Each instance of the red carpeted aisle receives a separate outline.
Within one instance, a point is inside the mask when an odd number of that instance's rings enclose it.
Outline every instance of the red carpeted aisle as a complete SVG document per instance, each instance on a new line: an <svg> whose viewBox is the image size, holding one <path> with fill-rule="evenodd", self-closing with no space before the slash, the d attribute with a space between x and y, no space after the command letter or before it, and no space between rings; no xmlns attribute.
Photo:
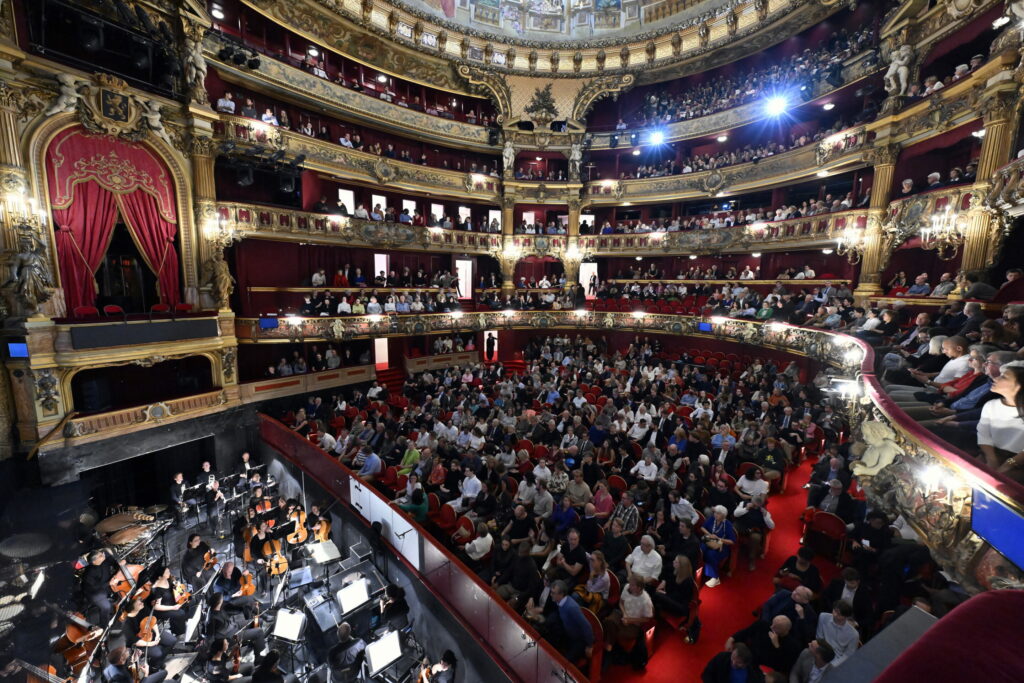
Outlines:
<svg viewBox="0 0 1024 683"><path fill-rule="evenodd" d="M617 683L637 681L675 683L699 681L701 672L708 661L721 650L728 637L753 621L752 611L775 591L771 578L787 557L796 553L802 528L799 518L805 508L807 491L802 488L809 478L812 463L808 461L789 474L786 492L770 497L768 508L776 524L765 559L759 561L755 573L748 572L746 556L741 556L735 575L722 581L721 586L701 589L701 617L703 627L698 644L688 645L680 633L672 631L664 622L659 621L654 651L645 672L639 673L626 666L608 666L601 680ZM827 583L837 572L836 567L820 557L815 561Z"/></svg>

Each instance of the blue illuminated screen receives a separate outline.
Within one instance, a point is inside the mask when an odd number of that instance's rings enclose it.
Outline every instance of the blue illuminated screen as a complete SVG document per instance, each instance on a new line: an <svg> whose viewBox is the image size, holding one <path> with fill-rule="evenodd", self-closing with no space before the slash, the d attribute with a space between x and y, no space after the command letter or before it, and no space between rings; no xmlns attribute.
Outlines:
<svg viewBox="0 0 1024 683"><path fill-rule="evenodd" d="M29 358L27 343L16 343L8 342L8 353L10 358Z"/></svg>
<svg viewBox="0 0 1024 683"><path fill-rule="evenodd" d="M1018 566L1024 566L1024 518L1019 514L985 491L974 488L971 513L973 530L1006 558Z"/></svg>

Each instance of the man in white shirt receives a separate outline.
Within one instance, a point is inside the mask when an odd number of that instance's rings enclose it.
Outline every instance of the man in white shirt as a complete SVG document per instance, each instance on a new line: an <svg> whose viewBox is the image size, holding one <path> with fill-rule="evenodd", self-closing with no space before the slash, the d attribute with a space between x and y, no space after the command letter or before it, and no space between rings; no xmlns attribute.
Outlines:
<svg viewBox="0 0 1024 683"><path fill-rule="evenodd" d="M632 579L636 575L646 584L654 586L659 582L662 570L663 560L656 550L653 538L648 535L644 535L640 543L625 560L628 578Z"/></svg>
<svg viewBox="0 0 1024 683"><path fill-rule="evenodd" d="M653 603L648 593L644 588L644 583L638 575L630 576L628 587L621 594L619 608L603 620L605 643L612 644L624 639L634 639L636 649L632 654L638 662L645 663L647 655L645 638L641 630L653 617Z"/></svg>
<svg viewBox="0 0 1024 683"><path fill-rule="evenodd" d="M230 92L225 92L223 96L217 100L216 109L218 112L234 114L236 105Z"/></svg>
<svg viewBox="0 0 1024 683"><path fill-rule="evenodd" d="M851 604L840 599L835 604L831 613L823 613L819 615L816 636L825 640L831 645L836 655L832 662L834 667L842 664L858 647L859 636L857 631L849 621L853 611Z"/></svg>
<svg viewBox="0 0 1024 683"><path fill-rule="evenodd" d="M460 514L468 509L481 491L481 483L473 470L468 467L464 469L464 477L459 484L460 496L447 503L451 506Z"/></svg>
<svg viewBox="0 0 1024 683"><path fill-rule="evenodd" d="M551 471L547 465L547 460L541 459L532 471L535 478L538 483L545 482L551 478Z"/></svg>
<svg viewBox="0 0 1024 683"><path fill-rule="evenodd" d="M658 475L658 466L653 461L651 455L646 455L643 460L639 462L631 468L630 473L634 475L639 479L643 479L649 483L653 483L657 481Z"/></svg>
<svg viewBox="0 0 1024 683"><path fill-rule="evenodd" d="M363 205L359 204L356 209L354 213L354 217L358 219L369 220L369 215L367 211Z"/></svg>

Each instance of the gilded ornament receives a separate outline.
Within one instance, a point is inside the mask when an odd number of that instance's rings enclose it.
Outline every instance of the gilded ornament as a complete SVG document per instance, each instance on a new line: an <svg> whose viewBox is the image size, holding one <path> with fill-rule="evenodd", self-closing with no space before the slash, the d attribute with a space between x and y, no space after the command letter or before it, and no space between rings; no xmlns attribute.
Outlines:
<svg viewBox="0 0 1024 683"><path fill-rule="evenodd" d="M0 289L9 311L16 317L30 317L38 313L42 304L50 300L51 291L54 286L45 245L29 225L16 226L18 233L18 250L7 250L4 255L4 265L7 276Z"/></svg>

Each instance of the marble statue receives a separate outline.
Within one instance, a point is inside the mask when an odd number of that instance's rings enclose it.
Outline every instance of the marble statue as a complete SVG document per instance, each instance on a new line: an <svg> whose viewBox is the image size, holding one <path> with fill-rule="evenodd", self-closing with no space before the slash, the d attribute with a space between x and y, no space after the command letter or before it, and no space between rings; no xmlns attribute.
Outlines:
<svg viewBox="0 0 1024 683"><path fill-rule="evenodd" d="M875 421L866 421L860 426L861 436L864 446L864 451L860 459L852 463L851 468L857 477L868 476L873 476L889 465L902 453L895 441L895 434L889 426L881 422Z"/></svg>
<svg viewBox="0 0 1024 683"><path fill-rule="evenodd" d="M45 116L51 116L60 113L71 113L77 110L78 102L83 96L78 92L79 80L70 74L58 74L56 77L60 85L60 90L54 102L45 113Z"/></svg>
<svg viewBox="0 0 1024 683"><path fill-rule="evenodd" d="M6 262L9 277L0 288L7 302L8 308L14 315L30 317L38 312L41 304L49 300L51 296L50 289L54 286L51 278L45 246L40 239L25 229L19 237L19 250L8 252Z"/></svg>
<svg viewBox="0 0 1024 683"><path fill-rule="evenodd" d="M890 57L889 66L884 76L884 85L886 92L893 96L906 96L909 87L910 65L915 55L912 46L905 44L893 51Z"/></svg>
<svg viewBox="0 0 1024 683"><path fill-rule="evenodd" d="M151 133L162 140L170 146L174 146L162 121L161 110L161 105L157 100L150 99L143 102L142 115Z"/></svg>

